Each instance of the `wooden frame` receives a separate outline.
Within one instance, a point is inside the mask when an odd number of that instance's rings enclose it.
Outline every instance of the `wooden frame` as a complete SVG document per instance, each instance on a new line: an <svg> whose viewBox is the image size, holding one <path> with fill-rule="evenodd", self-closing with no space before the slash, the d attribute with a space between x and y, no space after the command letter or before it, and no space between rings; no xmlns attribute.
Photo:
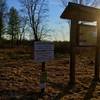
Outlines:
<svg viewBox="0 0 100 100"><path fill-rule="evenodd" d="M82 47L95 47L96 45L97 38L96 40L96 37L98 36L95 36L94 37L92 32L96 32L97 35L97 28L95 25L89 25L82 23L83 24L78 24L78 32L76 42L77 40L77 46ZM91 37L92 35L93 37L90 38L94 39L94 41L92 40L90 40L94 42L90 42L89 39L86 39L86 35L89 35L89 37L91 33ZM80 36L81 36L83 35L83 36L81 39ZM82 42L82 40L84 41L86 42ZM84 38L84 36L85 36L85 37Z"/></svg>
<svg viewBox="0 0 100 100"><path fill-rule="evenodd" d="M70 45L71 43L70 50L70 75L69 73L70 79L70 84L75 85L75 63L76 65L75 60L75 54L76 56L75 49L76 47L80 45L77 45L78 41L77 42L79 34L77 33L79 33L78 22L81 21L88 21L92 22L96 21L97 23L97 40L96 45L93 45L94 48L95 46L96 48L95 63L95 71L94 69L95 76L95 80L99 80L99 71L100 67L99 69L100 65L100 9L97 9L92 7L84 6L79 4L71 3L69 2L68 6L65 9L61 16L61 18L66 19L71 19L71 24L70 39ZM87 45L85 46L88 47L92 47Z"/></svg>
<svg viewBox="0 0 100 100"><path fill-rule="evenodd" d="M91 21L89 22L97 21L98 18L99 20L100 14L100 9L97 9L92 7L84 6L82 5L69 2L68 6L66 7L61 16L61 18L66 19L71 19L81 21Z"/></svg>

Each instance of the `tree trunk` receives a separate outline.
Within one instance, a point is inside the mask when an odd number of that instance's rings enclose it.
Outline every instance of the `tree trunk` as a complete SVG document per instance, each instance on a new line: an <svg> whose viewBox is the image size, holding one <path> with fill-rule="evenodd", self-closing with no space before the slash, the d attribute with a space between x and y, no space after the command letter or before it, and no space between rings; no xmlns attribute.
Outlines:
<svg viewBox="0 0 100 100"><path fill-rule="evenodd" d="M0 41L1 39L1 28L0 30Z"/></svg>
<svg viewBox="0 0 100 100"><path fill-rule="evenodd" d="M14 35L12 33L12 41L11 42L13 48L14 45Z"/></svg>
<svg viewBox="0 0 100 100"><path fill-rule="evenodd" d="M39 40L37 34L33 34L35 35L35 41L38 41Z"/></svg>
<svg viewBox="0 0 100 100"><path fill-rule="evenodd" d="M35 41L39 41L36 31L33 26L34 39Z"/></svg>
<svg viewBox="0 0 100 100"><path fill-rule="evenodd" d="M3 24L2 19L2 15L0 15L0 40L2 38L2 34Z"/></svg>

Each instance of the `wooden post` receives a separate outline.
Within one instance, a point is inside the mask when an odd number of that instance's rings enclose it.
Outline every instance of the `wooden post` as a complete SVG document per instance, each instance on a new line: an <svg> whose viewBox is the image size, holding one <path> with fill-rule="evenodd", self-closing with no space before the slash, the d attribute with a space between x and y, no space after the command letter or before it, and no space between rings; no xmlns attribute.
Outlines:
<svg viewBox="0 0 100 100"><path fill-rule="evenodd" d="M97 39L96 50L95 63L95 79L98 80L99 80L99 71L100 67L99 69L100 65L100 20L98 20L97 23Z"/></svg>
<svg viewBox="0 0 100 100"><path fill-rule="evenodd" d="M45 70L45 62L42 62L42 72L46 71Z"/></svg>
<svg viewBox="0 0 100 100"><path fill-rule="evenodd" d="M44 96L45 95L45 91L47 78L47 73L45 67L45 62L42 62L42 69L40 81L40 87L41 89L40 96Z"/></svg>
<svg viewBox="0 0 100 100"><path fill-rule="evenodd" d="M75 50L77 42L76 41L78 29L78 21L74 20L71 20L71 25L70 38L70 75L69 73L70 77L70 83L69 81L70 85L74 86L75 84Z"/></svg>

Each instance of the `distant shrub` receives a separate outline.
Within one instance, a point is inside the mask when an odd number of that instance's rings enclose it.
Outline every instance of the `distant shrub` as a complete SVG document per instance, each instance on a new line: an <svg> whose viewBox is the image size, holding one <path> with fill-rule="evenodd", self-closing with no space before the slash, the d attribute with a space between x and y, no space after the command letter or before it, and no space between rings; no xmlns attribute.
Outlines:
<svg viewBox="0 0 100 100"><path fill-rule="evenodd" d="M65 41L66 42L54 42L55 49L55 53L61 53L59 54L69 53L70 47L70 43Z"/></svg>

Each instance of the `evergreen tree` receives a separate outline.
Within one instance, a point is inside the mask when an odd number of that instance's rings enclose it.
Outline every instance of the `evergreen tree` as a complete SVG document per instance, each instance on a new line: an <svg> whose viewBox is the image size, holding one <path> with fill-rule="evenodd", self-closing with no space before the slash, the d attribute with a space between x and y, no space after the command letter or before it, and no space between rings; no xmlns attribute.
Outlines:
<svg viewBox="0 0 100 100"><path fill-rule="evenodd" d="M3 32L3 22L1 14L0 15L0 40Z"/></svg>
<svg viewBox="0 0 100 100"><path fill-rule="evenodd" d="M8 33L11 37L12 43L13 45L14 40L18 40L19 39L20 29L20 21L18 12L13 6L10 10L9 15L8 29Z"/></svg>
<svg viewBox="0 0 100 100"><path fill-rule="evenodd" d="M4 35L4 23L5 13L7 9L5 8L7 7L6 4L6 0L0 0L0 38L1 40L3 33Z"/></svg>

